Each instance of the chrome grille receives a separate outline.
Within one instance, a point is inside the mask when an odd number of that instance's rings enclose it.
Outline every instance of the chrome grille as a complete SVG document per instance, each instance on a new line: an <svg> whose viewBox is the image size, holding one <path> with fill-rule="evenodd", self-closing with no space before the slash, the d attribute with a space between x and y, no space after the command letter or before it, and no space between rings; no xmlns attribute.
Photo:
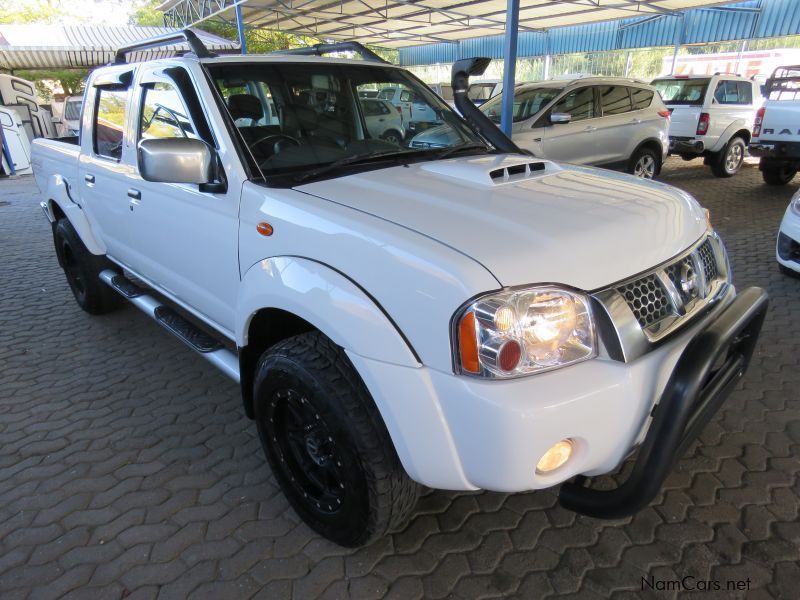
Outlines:
<svg viewBox="0 0 800 600"><path fill-rule="evenodd" d="M616 289L622 294L642 328L653 325L672 312L668 296L663 286L655 274L650 274L644 277L628 283Z"/></svg>
<svg viewBox="0 0 800 600"><path fill-rule="evenodd" d="M729 278L724 248L716 234L711 234L675 259L640 276L597 293L595 297L605 306L618 331L624 330L629 338L631 331L644 339L636 345L642 349L642 343L657 341L680 327L687 322L704 307L727 290ZM632 320L633 330L627 323Z"/></svg>
<svg viewBox="0 0 800 600"><path fill-rule="evenodd" d="M717 267L717 263L711 243L709 239L706 239L698 248L696 252L699 258L704 271L706 281L709 282L715 279L719 272Z"/></svg>

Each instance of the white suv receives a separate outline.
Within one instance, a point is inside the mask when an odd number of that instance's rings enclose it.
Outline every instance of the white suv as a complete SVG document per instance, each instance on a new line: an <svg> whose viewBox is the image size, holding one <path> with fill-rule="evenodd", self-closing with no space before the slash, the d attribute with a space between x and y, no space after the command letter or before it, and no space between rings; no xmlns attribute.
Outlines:
<svg viewBox="0 0 800 600"><path fill-rule="evenodd" d="M658 175L668 148L669 112L652 86L630 79L589 77L568 81L559 80L519 84L515 87L514 98L512 137L515 144L539 157L576 164L619 168L643 178L650 179ZM451 131L444 126L413 137L412 147L444 147L453 143ZM503 93L482 104L480 110L496 124L500 124Z"/></svg>
<svg viewBox="0 0 800 600"><path fill-rule="evenodd" d="M717 73L713 76L693 76L677 75L657 79L652 82L672 114L670 133L670 153L680 155L685 161L702 156L714 175L720 177L731 177L741 169L747 145L750 141L756 112L762 103L758 82L738 76Z"/></svg>

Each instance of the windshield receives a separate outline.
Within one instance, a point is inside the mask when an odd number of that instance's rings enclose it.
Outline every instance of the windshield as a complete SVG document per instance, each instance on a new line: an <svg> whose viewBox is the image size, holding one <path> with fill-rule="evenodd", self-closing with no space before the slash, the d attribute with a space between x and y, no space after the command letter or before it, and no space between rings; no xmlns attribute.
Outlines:
<svg viewBox="0 0 800 600"><path fill-rule="evenodd" d="M520 122L534 116L549 104L555 97L561 93L562 88L552 87L534 87L530 88L515 89L513 105L513 122ZM494 122L499 124L501 119L503 93L486 102L480 109Z"/></svg>
<svg viewBox="0 0 800 600"><path fill-rule="evenodd" d="M412 154L410 139L422 130L435 127L447 128L449 141L441 147L459 146L488 149L482 141L451 108L434 95L426 86L404 70L371 64L359 65L322 63L209 64L209 70L240 133L265 178L285 176L299 176L333 163L351 168L363 157L365 164L375 164L374 158ZM413 149L414 160L434 159L439 153L434 149Z"/></svg>
<svg viewBox="0 0 800 600"><path fill-rule="evenodd" d="M68 100L65 105L63 119L71 121L80 119L80 115L82 100Z"/></svg>
<svg viewBox="0 0 800 600"><path fill-rule="evenodd" d="M652 85L654 85L661 96L664 104L683 105L699 105L703 104L710 79L663 79L653 81Z"/></svg>

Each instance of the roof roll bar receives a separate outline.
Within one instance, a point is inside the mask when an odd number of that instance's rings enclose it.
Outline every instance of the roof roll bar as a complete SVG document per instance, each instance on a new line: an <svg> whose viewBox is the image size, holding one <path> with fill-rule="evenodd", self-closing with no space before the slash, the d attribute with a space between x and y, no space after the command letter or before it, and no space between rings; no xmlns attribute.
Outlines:
<svg viewBox="0 0 800 600"><path fill-rule="evenodd" d="M348 42L330 43L324 43L306 47L289 49L275 51L270 53L272 55L294 55L317 56L336 52L351 51L360 55L366 61L378 62L386 64L391 64L382 58L359 42L353 41Z"/></svg>
<svg viewBox="0 0 800 600"><path fill-rule="evenodd" d="M119 47L116 51L114 64L126 64L126 53L165 46L173 45L177 43L186 42L189 46L192 52L199 58L210 58L217 55L210 52L194 32L188 29L184 29L176 32L150 38Z"/></svg>

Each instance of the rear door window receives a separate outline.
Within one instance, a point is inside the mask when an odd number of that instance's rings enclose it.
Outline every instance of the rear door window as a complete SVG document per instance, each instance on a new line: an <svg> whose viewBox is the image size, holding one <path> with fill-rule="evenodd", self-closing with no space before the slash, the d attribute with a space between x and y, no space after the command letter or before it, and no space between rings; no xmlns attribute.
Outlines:
<svg viewBox="0 0 800 600"><path fill-rule="evenodd" d="M752 104L753 100L753 84L750 82L738 81L736 84L738 90L738 94L739 100L741 104Z"/></svg>
<svg viewBox="0 0 800 600"><path fill-rule="evenodd" d="M124 136L124 127L126 106L129 93L128 89L121 90L97 88L97 100L94 124L94 150L97 155L116 160L120 160L122 155L122 147Z"/></svg>
<svg viewBox="0 0 800 600"><path fill-rule="evenodd" d="M648 108L652 103L654 95L653 91L641 88L631 88L631 93L633 110L640 110Z"/></svg>
<svg viewBox="0 0 800 600"><path fill-rule="evenodd" d="M631 102L627 87L623 86L599 86L601 107L603 116L615 115L625 113L631 111Z"/></svg>
<svg viewBox="0 0 800 600"><path fill-rule="evenodd" d="M726 81L720 81L715 91L714 98L718 103L727 105L744 104L749 104L752 100L752 93L746 94L749 98L749 100L740 96L740 92L745 92L744 88L736 81L724 80Z"/></svg>

